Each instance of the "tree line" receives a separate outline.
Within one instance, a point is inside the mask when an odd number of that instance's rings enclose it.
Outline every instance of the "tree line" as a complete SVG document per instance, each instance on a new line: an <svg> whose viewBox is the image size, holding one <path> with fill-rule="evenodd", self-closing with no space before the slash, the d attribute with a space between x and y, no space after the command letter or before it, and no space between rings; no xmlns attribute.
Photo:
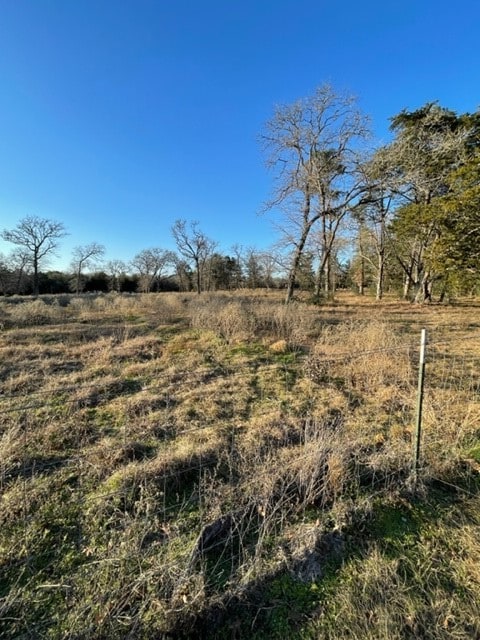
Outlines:
<svg viewBox="0 0 480 640"><path fill-rule="evenodd" d="M102 290L151 292L167 288L198 291L250 287L285 287L287 304L299 287L310 291L314 301L332 297L338 286L354 286L361 295L371 289L379 300L387 290L398 292L403 298L423 302L480 290L480 112L459 114L433 101L413 111L404 110L390 119L392 138L387 144L372 145L367 116L361 113L352 97L338 93L329 85L323 85L306 98L277 107L260 136L268 167L275 174L272 196L263 209L273 211L279 233L274 245L264 250L234 246L228 254L220 252L216 243L203 232L198 223L177 219L171 230L177 251L154 247L140 251L129 264L116 260L104 261L105 247L95 242L74 249L68 274L41 273L40 267L57 248L66 231L62 223L32 216L22 219L14 229L5 229L0 235L16 247L9 256L0 256L0 293L38 293L48 287L69 289L78 293L96 286Z"/></svg>
<svg viewBox="0 0 480 640"><path fill-rule="evenodd" d="M270 288L283 286L282 278L275 270L276 263L271 253L238 245L232 246L232 255L224 255L217 250L217 244L204 233L196 221L177 220L171 229L177 248L177 252L156 247L140 250L129 263L122 260L105 260L106 247L96 242L76 247L72 251L70 267L66 272L41 270L41 266L55 253L61 240L68 233L62 223L29 215L18 222L17 227L1 232L2 237L15 245L15 249L7 256L0 255L0 294L78 293L95 291L138 292L146 293L165 290L202 292L222 289L227 290L242 288Z"/></svg>

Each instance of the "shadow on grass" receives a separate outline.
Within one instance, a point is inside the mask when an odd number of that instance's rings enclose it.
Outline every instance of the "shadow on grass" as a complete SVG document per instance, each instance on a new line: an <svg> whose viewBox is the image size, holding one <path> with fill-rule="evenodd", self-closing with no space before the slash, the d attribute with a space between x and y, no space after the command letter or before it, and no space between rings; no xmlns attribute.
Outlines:
<svg viewBox="0 0 480 640"><path fill-rule="evenodd" d="M334 530L319 535L314 545L294 560L286 561L282 567L233 591L228 591L228 581L224 580L225 593L210 594L210 604L197 614L180 614L164 638L242 639L321 637L308 635L312 622L322 616L330 601L334 601L336 593L345 577L349 564L361 562L369 556L374 547L386 557L392 559L415 558L419 541L426 532L433 535L446 525L450 531L461 528L471 516L465 515L462 525L452 513L460 509L465 501L480 496L480 485L477 479L474 483L461 481L456 485L431 482L424 497L409 495L379 498L367 510L354 512L348 525L342 531ZM453 581L450 588L456 588Z"/></svg>
<svg viewBox="0 0 480 640"><path fill-rule="evenodd" d="M6 470L2 478L3 482L10 482L19 479L27 479L37 475L49 475L66 466L72 462L71 457L53 456L40 456L28 457L15 463Z"/></svg>

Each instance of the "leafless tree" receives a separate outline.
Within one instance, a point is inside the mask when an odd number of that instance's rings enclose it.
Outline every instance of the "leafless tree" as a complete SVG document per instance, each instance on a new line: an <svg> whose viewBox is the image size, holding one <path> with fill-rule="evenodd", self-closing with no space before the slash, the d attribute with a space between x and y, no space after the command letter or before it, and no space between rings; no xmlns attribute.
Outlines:
<svg viewBox="0 0 480 640"><path fill-rule="evenodd" d="M245 247L239 243L234 243L231 248L231 252L238 265L238 269L236 277L235 288L239 289L245 285L245 277L246 259L245 255L246 251Z"/></svg>
<svg viewBox="0 0 480 640"><path fill-rule="evenodd" d="M215 242L209 238L199 229L198 222L194 221L187 225L187 221L182 219L177 219L172 227L172 234L176 243L178 251L185 260L193 265L196 275L196 290L199 295L202 290L202 282L204 269L207 262L208 257L211 256L216 246Z"/></svg>
<svg viewBox="0 0 480 640"><path fill-rule="evenodd" d="M281 271L281 257L273 248L262 250L259 256L259 261L262 268L263 269L265 286L269 289L274 286L274 275Z"/></svg>
<svg viewBox="0 0 480 640"><path fill-rule="evenodd" d="M28 253L26 249L22 247L18 247L17 249L13 250L9 256L9 263L14 274L15 274L14 289L15 292L20 293L25 289L25 281L30 279L31 273L31 266Z"/></svg>
<svg viewBox="0 0 480 640"><path fill-rule="evenodd" d="M176 278L180 291L191 291L192 287L192 271L189 263L180 256L174 253L175 257L174 263Z"/></svg>
<svg viewBox="0 0 480 640"><path fill-rule="evenodd" d="M174 263L175 259L173 252L158 248L143 249L133 258L132 263L133 268L139 273L140 279L140 288L142 292L147 293L151 291L155 281L162 276L166 267Z"/></svg>
<svg viewBox="0 0 480 640"><path fill-rule="evenodd" d="M11 271L9 267L9 263L8 259L4 254L0 254L0 293L3 294L8 293L11 277Z"/></svg>
<svg viewBox="0 0 480 640"><path fill-rule="evenodd" d="M19 294L24 292L27 287L30 274L29 272L30 260L29 254L23 247L19 247L6 256L0 253L0 293L14 293Z"/></svg>
<svg viewBox="0 0 480 640"><path fill-rule="evenodd" d="M127 264L123 261L118 259L108 260L105 266L106 271L110 278L110 287L112 291L120 291L120 276L126 273L127 269Z"/></svg>
<svg viewBox="0 0 480 640"><path fill-rule="evenodd" d="M27 253L29 262L33 269L33 291L34 295L38 295L39 291L39 267L42 261L48 258L50 254L54 253L58 246L60 238L64 237L67 233L63 223L34 216L27 216L20 221L15 228L8 230L2 230L1 237L5 240L23 248Z"/></svg>
<svg viewBox="0 0 480 640"><path fill-rule="evenodd" d="M359 280L359 288L362 292L366 263L375 272L376 288L376 299L381 300L383 296L387 261L390 252L391 244L389 240L389 225L392 219L395 208L398 204L399 196L395 187L397 168L390 163L386 147L380 147L362 167L366 190L355 212L355 220L357 227L357 238L361 272Z"/></svg>
<svg viewBox="0 0 480 640"><path fill-rule="evenodd" d="M262 138L267 158L267 165L276 170L276 185L273 197L266 208L282 207L284 220L283 230L293 249L288 277L286 303L290 301L293 294L296 275L307 240L312 229L319 222L321 226L323 247L321 252L322 270L329 271L333 244L341 222L355 204L363 189L359 167L361 160L359 143L368 136L367 120L358 110L352 97L336 94L330 85L323 85L316 90L313 95L292 104L277 107L274 116L267 123Z"/></svg>
<svg viewBox="0 0 480 640"><path fill-rule="evenodd" d="M274 274L281 270L279 253L273 248L260 250L255 247L242 248L242 269L246 286L250 288L264 287L268 289L274 286Z"/></svg>
<svg viewBox="0 0 480 640"><path fill-rule="evenodd" d="M255 289L264 286L265 278L264 267L261 260L261 253L256 247L247 247L245 251L245 268L244 266L246 284L248 288Z"/></svg>
<svg viewBox="0 0 480 640"><path fill-rule="evenodd" d="M103 245L94 242L82 246L78 246L73 249L71 264L72 270L74 274L74 288L77 295L82 289L82 273L84 269L91 268L98 263L105 253L105 248Z"/></svg>

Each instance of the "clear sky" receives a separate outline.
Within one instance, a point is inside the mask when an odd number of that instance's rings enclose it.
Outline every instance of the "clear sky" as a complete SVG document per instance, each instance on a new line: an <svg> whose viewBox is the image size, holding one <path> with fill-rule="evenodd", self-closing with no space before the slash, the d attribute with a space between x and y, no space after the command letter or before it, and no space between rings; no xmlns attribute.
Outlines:
<svg viewBox="0 0 480 640"><path fill-rule="evenodd" d="M141 249L156 246L173 249L170 228L176 217L199 220L201 228L226 251L235 243L266 248L275 239L270 220L257 215L272 188L272 177L265 168L257 136L276 105L303 98L324 82L358 97L360 108L371 117L375 137L385 140L388 136L388 118L405 108L414 109L431 100L460 112L474 111L480 106L480 2L476 0L342 0L97 0L0 0L0 229L11 228L26 214L62 221L71 235L62 241L61 256L50 266L64 268L74 246L96 241L106 245L108 258L130 259ZM13 246L0 240L0 252L7 253Z"/></svg>

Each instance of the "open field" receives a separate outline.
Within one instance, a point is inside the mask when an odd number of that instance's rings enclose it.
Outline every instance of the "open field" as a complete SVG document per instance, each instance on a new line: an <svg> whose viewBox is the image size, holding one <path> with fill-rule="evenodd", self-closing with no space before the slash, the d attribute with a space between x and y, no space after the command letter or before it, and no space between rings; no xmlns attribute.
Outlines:
<svg viewBox="0 0 480 640"><path fill-rule="evenodd" d="M480 638L480 484L480 304L466 301L453 306L418 306L386 300L384 304L342 293L335 304L315 308L300 300L285 308L277 291L251 294L171 294L44 297L36 300L11 298L0 301L0 638L389 638ZM417 389L419 332L426 326L429 336L420 472L416 485L411 472Z"/></svg>

